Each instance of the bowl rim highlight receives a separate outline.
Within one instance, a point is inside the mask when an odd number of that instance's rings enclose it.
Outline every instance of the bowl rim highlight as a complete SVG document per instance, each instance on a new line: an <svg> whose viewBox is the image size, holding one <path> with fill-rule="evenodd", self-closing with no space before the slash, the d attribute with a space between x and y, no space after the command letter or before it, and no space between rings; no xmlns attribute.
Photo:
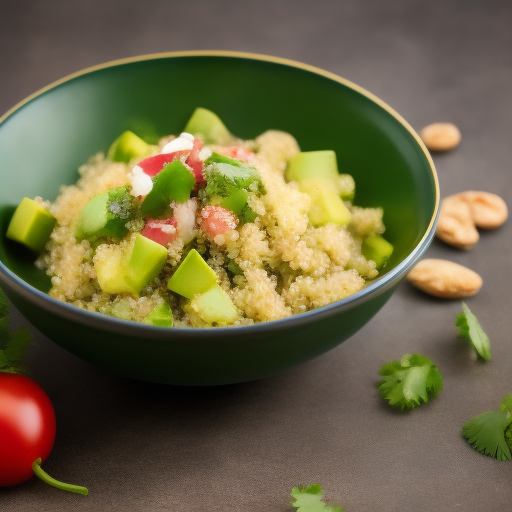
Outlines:
<svg viewBox="0 0 512 512"><path fill-rule="evenodd" d="M174 333L181 338L191 338L204 337L215 338L248 333L255 334L284 329L292 325L299 326L310 321L313 317L318 320L352 308L365 301L368 296L379 295L395 285L397 278L413 266L425 252L434 236L439 211L440 195L438 176L431 155L419 136L403 117L381 99L360 86L335 74L314 66L289 59L253 53L209 50L184 51L156 53L114 60L89 67L68 75L40 89L19 102L0 117L0 125L7 121L9 117L29 102L60 85L79 77L99 70L141 61L185 57L224 57L262 61L299 69L319 75L339 83L357 92L379 106L399 122L415 140L423 152L429 164L435 187L435 205L428 227L416 246L406 258L384 275L369 282L359 291L347 297L316 309L279 320L261 322L246 326L202 328L159 327L121 319L96 312L87 311L67 303L62 302L35 288L16 275L0 261L0 284L14 290L26 300L49 312L60 315L68 320L105 330L132 336L149 335L153 339L172 339Z"/></svg>

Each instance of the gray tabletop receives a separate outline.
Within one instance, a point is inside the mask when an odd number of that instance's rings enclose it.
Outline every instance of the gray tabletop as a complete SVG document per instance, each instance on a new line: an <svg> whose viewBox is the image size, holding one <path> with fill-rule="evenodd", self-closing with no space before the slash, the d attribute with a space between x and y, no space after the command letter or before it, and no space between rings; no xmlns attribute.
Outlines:
<svg viewBox="0 0 512 512"><path fill-rule="evenodd" d="M456 510L478 512L512 509L512 462L500 462L473 451L460 435L462 425L474 415L497 408L502 395L512 392L511 315L512 221L498 230L486 233L471 251L461 252L435 241L426 255L453 260L478 271L485 281L481 292L467 301L491 339L493 359L488 363L478 362L457 336L454 320L462 302L433 299L404 283L377 316L355 336L327 354L268 380L214 388L179 388L126 380L77 359L37 332L27 358L34 378L46 391L54 404L58 426L56 444L44 467L55 477L90 487L89 497L60 492L34 479L16 487L0 489L0 510L7 511L290 511L290 488L300 483L322 482L331 501L341 504L347 512ZM67 74L108 60L156 52L193 49L211 49L248 51L294 59L326 69L359 84L386 101L418 129L431 122L450 121L461 127L462 143L454 152L434 156L443 196L470 189L499 193L512 207L512 3L505 0L423 2L412 0L374 1L223 1L89 0L81 2L0 0L0 112L4 112L30 93ZM432 358L444 375L444 388L438 398L408 414L397 414L379 399L374 384L380 364L414 351ZM27 322L13 309L13 328Z"/></svg>

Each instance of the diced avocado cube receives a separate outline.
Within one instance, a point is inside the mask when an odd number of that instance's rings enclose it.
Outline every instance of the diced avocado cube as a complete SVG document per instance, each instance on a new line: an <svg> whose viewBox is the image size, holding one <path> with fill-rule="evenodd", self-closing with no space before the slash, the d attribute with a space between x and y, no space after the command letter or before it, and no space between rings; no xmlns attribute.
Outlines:
<svg viewBox="0 0 512 512"><path fill-rule="evenodd" d="M352 176L348 174L340 174L337 178L337 189L340 196L343 201L347 201L352 202L354 198L355 194L355 182Z"/></svg>
<svg viewBox="0 0 512 512"><path fill-rule="evenodd" d="M202 294L215 285L217 281L217 277L213 269L209 266L195 249L192 249L187 255L168 282L168 289L185 297L191 299L197 294Z"/></svg>
<svg viewBox="0 0 512 512"><path fill-rule="evenodd" d="M219 285L215 284L206 292L196 296L192 299L191 304L192 308L196 311L203 320L209 324L215 323L219 325L226 325L234 323L239 317L236 309L229 296Z"/></svg>
<svg viewBox="0 0 512 512"><path fill-rule="evenodd" d="M107 154L107 158L115 162L122 162L129 163L134 158L146 156L151 152L151 146L131 131L125 131L115 140L109 149Z"/></svg>
<svg viewBox="0 0 512 512"><path fill-rule="evenodd" d="M310 221L313 226L321 226L329 223L333 223L339 225L345 225L349 224L351 218L351 214L332 185L331 180L315 179L308 179L299 181L299 187L301 191L309 195L311 199L311 206L309 212L309 217Z"/></svg>
<svg viewBox="0 0 512 512"><path fill-rule="evenodd" d="M107 293L114 294L126 292L137 296L145 286L161 272L167 258L167 251L163 246L137 233L135 242L128 252L114 249L100 258L95 258L94 264L98 281L102 290Z"/></svg>
<svg viewBox="0 0 512 512"><path fill-rule="evenodd" d="M166 261L167 257L167 249L160 244L138 233L127 265L126 270L125 280L132 289L137 295L153 279L158 276Z"/></svg>
<svg viewBox="0 0 512 512"><path fill-rule="evenodd" d="M361 250L363 255L366 259L375 261L377 269L381 269L388 260L394 249L392 244L391 244L380 235L374 235L368 237L363 240Z"/></svg>
<svg viewBox="0 0 512 512"><path fill-rule="evenodd" d="M83 209L78 220L75 236L78 240L86 239L90 240L94 240L102 236L120 238L124 237L128 232L125 224L134 216L136 209L135 197L130 196L128 186L124 186L111 189L92 198Z"/></svg>
<svg viewBox="0 0 512 512"><path fill-rule="evenodd" d="M165 302L160 305L155 307L143 320L144 323L160 327L173 327L173 316L172 311L169 305Z"/></svg>
<svg viewBox="0 0 512 512"><path fill-rule="evenodd" d="M94 265L99 285L103 291L110 294L127 293L138 294L126 281L126 257L120 249L113 250L99 258L95 258Z"/></svg>
<svg viewBox="0 0 512 512"><path fill-rule="evenodd" d="M319 179L336 180L338 176L338 170L336 156L335 152L331 150L302 152L293 157L288 163L285 173L285 177L287 181L295 181L299 182L304 180Z"/></svg>
<svg viewBox="0 0 512 512"><path fill-rule="evenodd" d="M50 236L55 224L56 220L51 213L34 200L24 197L16 209L11 220L6 234L7 238L14 240L23 244L30 249L36 252L40 252L44 247Z"/></svg>
<svg viewBox="0 0 512 512"><path fill-rule="evenodd" d="M175 160L164 167L156 176L153 181L153 187L142 203L140 210L142 214L152 218L156 218L162 214L172 201L182 203L188 200L195 185L195 179L191 171L185 167L181 161Z"/></svg>
<svg viewBox="0 0 512 512"><path fill-rule="evenodd" d="M234 138L224 124L217 115L209 110L202 108L197 108L192 115L185 127L184 132L190 133L196 137L202 138L205 144L211 144L228 145Z"/></svg>

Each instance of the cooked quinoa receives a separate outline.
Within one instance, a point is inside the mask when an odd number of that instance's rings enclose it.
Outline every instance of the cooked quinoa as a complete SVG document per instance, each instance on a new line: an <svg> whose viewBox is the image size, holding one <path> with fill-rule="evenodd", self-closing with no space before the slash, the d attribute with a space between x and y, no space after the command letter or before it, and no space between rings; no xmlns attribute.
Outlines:
<svg viewBox="0 0 512 512"><path fill-rule="evenodd" d="M207 327L212 325L203 320L195 302L168 290L167 283L189 250L194 247L215 272L218 283L231 299L238 313L238 319L232 325L248 325L258 322L277 320L317 308L351 295L377 276L376 263L362 256L361 245L363 237L384 233L381 208L357 208L349 202L345 203L352 215L349 225L326 224L315 228L309 221L310 196L300 191L296 181L286 182L284 175L288 161L301 151L292 135L277 131L266 131L254 141L239 141L239 146L255 153L250 165L257 169L266 194L249 193L248 204L256 215L252 222L231 222L223 233L211 236L202 224L208 216L199 214L208 204L200 190L192 193L192 198L180 205L174 204L178 235L167 247L167 260L160 274L147 285L138 296L128 293L109 294L102 290L98 281L95 265L107 258L120 258L144 227L145 221L141 216L127 222L128 233L121 241L105 238L93 242L75 239L76 228L82 210L92 198L112 188L130 185L130 174L139 161L135 159L128 163L114 162L99 153L78 169L80 177L76 185L61 187L60 194L53 204L39 200L53 215L57 221L45 251L35 263L51 276L52 287L49 294L56 299L84 309L142 323L155 307L167 303L172 310L175 327ZM158 154L166 144L173 140L172 136L161 140L153 154ZM223 151L219 146L209 145L211 151Z"/></svg>

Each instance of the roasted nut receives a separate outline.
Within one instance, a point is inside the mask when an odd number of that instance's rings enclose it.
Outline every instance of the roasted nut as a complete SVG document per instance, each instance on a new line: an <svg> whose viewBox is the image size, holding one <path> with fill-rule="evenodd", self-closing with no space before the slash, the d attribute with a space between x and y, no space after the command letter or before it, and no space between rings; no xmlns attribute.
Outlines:
<svg viewBox="0 0 512 512"><path fill-rule="evenodd" d="M420 131L420 136L423 141L429 150L436 151L444 151L452 149L460 143L461 137L460 131L454 124L448 123L435 123L427 126Z"/></svg>
<svg viewBox="0 0 512 512"><path fill-rule="evenodd" d="M442 203L435 235L448 244L464 249L470 249L479 239L479 234L474 223L470 207L467 201L458 194L445 198Z"/></svg>
<svg viewBox="0 0 512 512"><path fill-rule="evenodd" d="M472 296L476 294L481 287L483 282L481 277L475 272L463 266L453 262L439 259L426 259L419 262L408 274L407 280L416 287L429 294L437 297L446 298L458 298Z"/></svg>
<svg viewBox="0 0 512 512"><path fill-rule="evenodd" d="M467 191L456 195L468 204L474 224L478 227L484 229L495 229L501 226L508 219L508 212L507 205L501 197L493 193L477 191Z"/></svg>

